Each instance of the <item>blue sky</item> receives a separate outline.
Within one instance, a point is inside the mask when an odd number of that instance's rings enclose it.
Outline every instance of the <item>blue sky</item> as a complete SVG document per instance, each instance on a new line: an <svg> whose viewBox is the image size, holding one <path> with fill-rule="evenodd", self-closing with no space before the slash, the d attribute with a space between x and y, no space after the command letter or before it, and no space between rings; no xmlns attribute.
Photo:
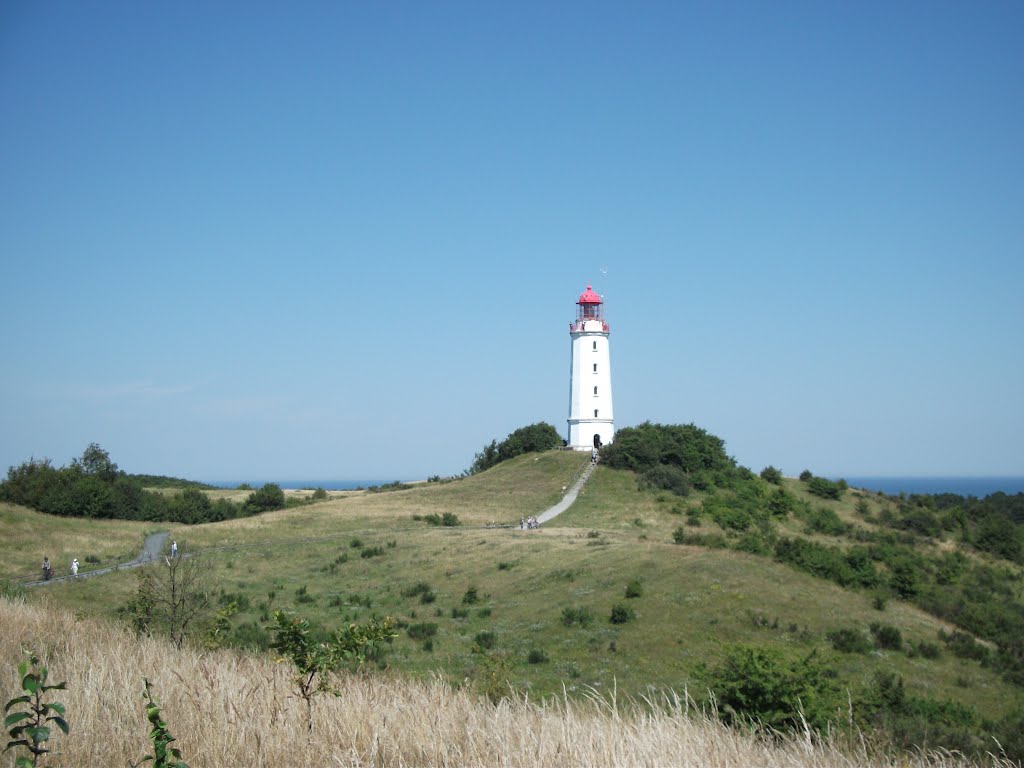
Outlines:
<svg viewBox="0 0 1024 768"><path fill-rule="evenodd" d="M0 6L0 300L6 317L0 344L0 465L46 456L60 465L98 441L125 470L211 479L407 479L462 471L485 442L542 419L564 431L568 407L569 320L588 281L607 298L617 425L693 422L720 436L740 464L828 474L1023 474L1024 326L1024 6L1016 2L782 3L92 3L10 1Z"/></svg>

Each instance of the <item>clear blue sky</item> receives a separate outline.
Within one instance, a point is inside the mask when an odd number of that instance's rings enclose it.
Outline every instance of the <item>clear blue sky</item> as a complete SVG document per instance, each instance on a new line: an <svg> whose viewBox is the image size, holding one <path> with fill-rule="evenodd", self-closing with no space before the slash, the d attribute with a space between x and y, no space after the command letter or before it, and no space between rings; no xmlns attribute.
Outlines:
<svg viewBox="0 0 1024 768"><path fill-rule="evenodd" d="M1024 299L1024 4L1018 2L314 3L137 3L7 0L0 9L0 465L46 456L62 465L98 441L125 470L211 479L404 479L460 472L485 442L542 419L564 431L568 407L569 321L588 281L607 298L617 427L649 421L698 424L723 438L740 464L828 474L1024 474Z"/></svg>

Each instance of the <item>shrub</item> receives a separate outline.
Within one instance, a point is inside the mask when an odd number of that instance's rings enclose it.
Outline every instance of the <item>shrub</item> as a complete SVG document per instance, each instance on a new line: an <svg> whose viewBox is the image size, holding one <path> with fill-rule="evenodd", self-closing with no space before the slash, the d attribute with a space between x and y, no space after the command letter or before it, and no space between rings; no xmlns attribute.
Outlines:
<svg viewBox="0 0 1024 768"><path fill-rule="evenodd" d="M871 622L870 629L875 641L875 645L880 649L899 650L903 644L901 632L899 629L893 626L876 622Z"/></svg>
<svg viewBox="0 0 1024 768"><path fill-rule="evenodd" d="M481 630L474 638L474 643L482 650L490 650L495 644L496 640L496 636L494 632L489 630Z"/></svg>
<svg viewBox="0 0 1024 768"><path fill-rule="evenodd" d="M432 637L436 635L438 631L438 626L436 623L424 622L411 624L407 628L407 633L410 638L414 640L424 640Z"/></svg>
<svg viewBox="0 0 1024 768"><path fill-rule="evenodd" d="M939 638L956 657L976 660L982 662L988 661L991 655L989 648L979 643L969 634L955 630L950 634L940 629Z"/></svg>
<svg viewBox="0 0 1024 768"><path fill-rule="evenodd" d="M868 653L872 648L872 644L865 634L860 630L849 628L845 628L832 631L826 635L835 650L845 653Z"/></svg>
<svg viewBox="0 0 1024 768"><path fill-rule="evenodd" d="M469 613L469 609L453 606L451 609L451 619L464 619L468 617Z"/></svg>
<svg viewBox="0 0 1024 768"><path fill-rule="evenodd" d="M319 501L327 499L328 497L327 491L321 487L316 488L310 498L314 501Z"/></svg>
<svg viewBox="0 0 1024 768"><path fill-rule="evenodd" d="M627 585L625 591L625 596L627 599L634 598L640 598L643 594L643 585L639 579L632 579Z"/></svg>
<svg viewBox="0 0 1024 768"><path fill-rule="evenodd" d="M832 482L825 478L815 477L811 477L807 482L807 490L814 495L827 499L838 500L845 489L845 481Z"/></svg>
<svg viewBox="0 0 1024 768"><path fill-rule="evenodd" d="M777 485L781 484L783 477L781 471L773 466L769 466L764 468L760 474L760 477L767 482Z"/></svg>
<svg viewBox="0 0 1024 768"><path fill-rule="evenodd" d="M589 609L580 607L568 607L563 609L561 616L562 623L566 626L571 626L576 623L582 627L589 626L593 620L593 614Z"/></svg>
<svg viewBox="0 0 1024 768"><path fill-rule="evenodd" d="M424 581L420 581L410 586L405 588L401 592L402 596L407 597L414 597L433 590L430 584Z"/></svg>
<svg viewBox="0 0 1024 768"><path fill-rule="evenodd" d="M476 587L472 586L466 589L466 591L463 596L462 601L463 604L468 605L475 604L478 600L478 592Z"/></svg>
<svg viewBox="0 0 1024 768"><path fill-rule="evenodd" d="M528 652L527 661L530 665L545 663L550 659L543 649L533 648Z"/></svg>
<svg viewBox="0 0 1024 768"><path fill-rule="evenodd" d="M803 482L807 482L814 478L813 473L809 470L806 469L801 472L799 476L799 480Z"/></svg>
<svg viewBox="0 0 1024 768"><path fill-rule="evenodd" d="M745 646L727 647L724 660L718 667L706 671L708 686L715 694L721 715L728 723L753 720L770 728L799 727L804 720L815 728L824 730L838 700L837 692L820 664L813 655L800 661L786 663L779 653L767 649Z"/></svg>
<svg viewBox="0 0 1024 768"><path fill-rule="evenodd" d="M627 623L635 618L635 613L631 608L621 605L616 605L612 608L609 620L611 624L622 624Z"/></svg>
<svg viewBox="0 0 1024 768"><path fill-rule="evenodd" d="M937 644L925 641L919 641L913 648L914 652L918 655L926 659L933 660L941 657L941 649Z"/></svg>
<svg viewBox="0 0 1024 768"><path fill-rule="evenodd" d="M367 559L373 557L385 555L385 548L378 546L373 547L364 547L361 551L360 556Z"/></svg>
<svg viewBox="0 0 1024 768"><path fill-rule="evenodd" d="M677 496L684 497L690 493L690 483L686 473L682 468L670 465L659 464L646 470L640 475L639 484L642 490L654 490L661 489L670 491Z"/></svg>

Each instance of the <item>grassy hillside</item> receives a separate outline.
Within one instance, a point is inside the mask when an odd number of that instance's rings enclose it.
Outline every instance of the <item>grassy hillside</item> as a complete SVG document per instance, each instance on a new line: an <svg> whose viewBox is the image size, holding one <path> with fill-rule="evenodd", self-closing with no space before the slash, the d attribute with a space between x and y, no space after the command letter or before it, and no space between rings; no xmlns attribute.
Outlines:
<svg viewBox="0 0 1024 768"><path fill-rule="evenodd" d="M493 705L464 687L455 688L438 679L414 681L393 674L347 675L331 680L340 695L320 697L313 706L313 733L307 738L301 701L294 695L287 665L275 663L271 656L177 649L160 638L137 638L125 630L59 610L0 599L0 694L5 701L20 693L15 670L26 646L35 645L50 668L50 682L66 681L68 689L53 692L49 698L64 703L71 733L52 735L50 765L132 765L151 749L141 694L144 676L150 680L166 724L185 760L193 766L269 765L286 767L320 765L371 765L386 768L413 765L542 767L556 765L584 766L663 765L845 768L852 765L870 768L967 768L975 763L946 753L917 753L891 758L866 751L863 742L835 744L801 735L769 739L726 727L681 701L665 700L637 704L595 696L552 700L541 704L518 697ZM14 753L6 753L3 765L13 765ZM995 761L994 768L1011 768L1007 762Z"/></svg>
<svg viewBox="0 0 1024 768"><path fill-rule="evenodd" d="M397 617L402 632L386 657L392 668L428 679L438 672L452 684L470 680L482 688L495 668L518 690L534 697L612 690L635 696L670 688L704 698L710 671L736 643L768 647L790 660L819 658L854 696L870 691L879 672L901 676L908 696L963 702L994 723L1022 704L1021 689L1004 682L995 670L944 651L935 659L898 649L846 654L834 650L826 635L842 628L867 634L872 621L898 628L905 645L937 644L938 631L953 628L906 601L889 600L880 611L871 592L846 589L763 556L732 550L675 544L675 533L706 495L696 492L683 499L664 492L640 491L634 474L599 466L575 506L540 531L518 531L519 516L534 515L557 500L585 459L577 454L556 451L520 457L459 481L382 494L350 493L316 504L222 523L169 528L179 543L202 556L219 606L233 602L240 610L231 618L230 641L252 647L266 647L272 610L291 609L327 629L382 614ZM32 550L47 545L113 554L139 544L144 527L134 524L53 519L11 507L2 509L3 532L38 529L34 540L20 534L18 552L0 558L14 573L42 558ZM114 617L135 591L137 574L125 572L31 592L31 597L99 615ZM791 495L829 509L856 529L878 527L856 509L862 495L850 491L838 502L810 498L801 482L785 480ZM807 522L792 515L778 522L783 534L852 546L852 538L807 531ZM457 514L463 525L449 528L426 524L425 515ZM688 529L707 535L727 533L706 518ZM614 606L630 609L633 619L617 625L609 621ZM877 513L888 501L871 494L863 498ZM60 539L71 524L80 524L77 540ZM925 557L948 545L921 543ZM565 612L591 621L565 623ZM514 522L515 530L490 526Z"/></svg>
<svg viewBox="0 0 1024 768"><path fill-rule="evenodd" d="M67 575L72 558L77 557L85 569L125 562L139 553L146 533L159 530L158 524L129 521L98 521L81 518L57 517L36 512L23 507L0 502L0 580L26 581L40 578L43 557L50 557L56 576Z"/></svg>

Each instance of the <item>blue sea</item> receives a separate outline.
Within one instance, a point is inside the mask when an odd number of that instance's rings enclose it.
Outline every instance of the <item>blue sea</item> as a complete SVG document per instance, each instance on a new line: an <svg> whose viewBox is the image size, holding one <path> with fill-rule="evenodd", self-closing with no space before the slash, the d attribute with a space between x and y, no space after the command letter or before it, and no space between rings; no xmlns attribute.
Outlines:
<svg viewBox="0 0 1024 768"><path fill-rule="evenodd" d="M221 488L236 488L244 482L254 489L260 488L267 483L273 483L284 489L307 490L314 490L320 488L327 490L347 490L370 487L395 482L395 478L384 480L306 480L298 481L269 479L271 480L204 481L211 485Z"/></svg>
<svg viewBox="0 0 1024 768"><path fill-rule="evenodd" d="M913 494L933 494L948 493L981 498L1000 491L1010 495L1024 492L1024 476L992 476L980 477L946 476L927 477L917 476L845 476L845 480L850 486L895 495L900 493Z"/></svg>
<svg viewBox="0 0 1024 768"><path fill-rule="evenodd" d="M974 496L980 498L999 491L1011 495L1024 492L1024 476L995 476L975 477L953 476L844 476L849 486L896 495L900 493L913 494L928 494L951 493L963 496ZM226 488L237 488L243 481L255 489L271 481L283 489L302 489L349 490L394 482L396 478L380 480L305 480L301 481L283 480L211 481L211 485Z"/></svg>

